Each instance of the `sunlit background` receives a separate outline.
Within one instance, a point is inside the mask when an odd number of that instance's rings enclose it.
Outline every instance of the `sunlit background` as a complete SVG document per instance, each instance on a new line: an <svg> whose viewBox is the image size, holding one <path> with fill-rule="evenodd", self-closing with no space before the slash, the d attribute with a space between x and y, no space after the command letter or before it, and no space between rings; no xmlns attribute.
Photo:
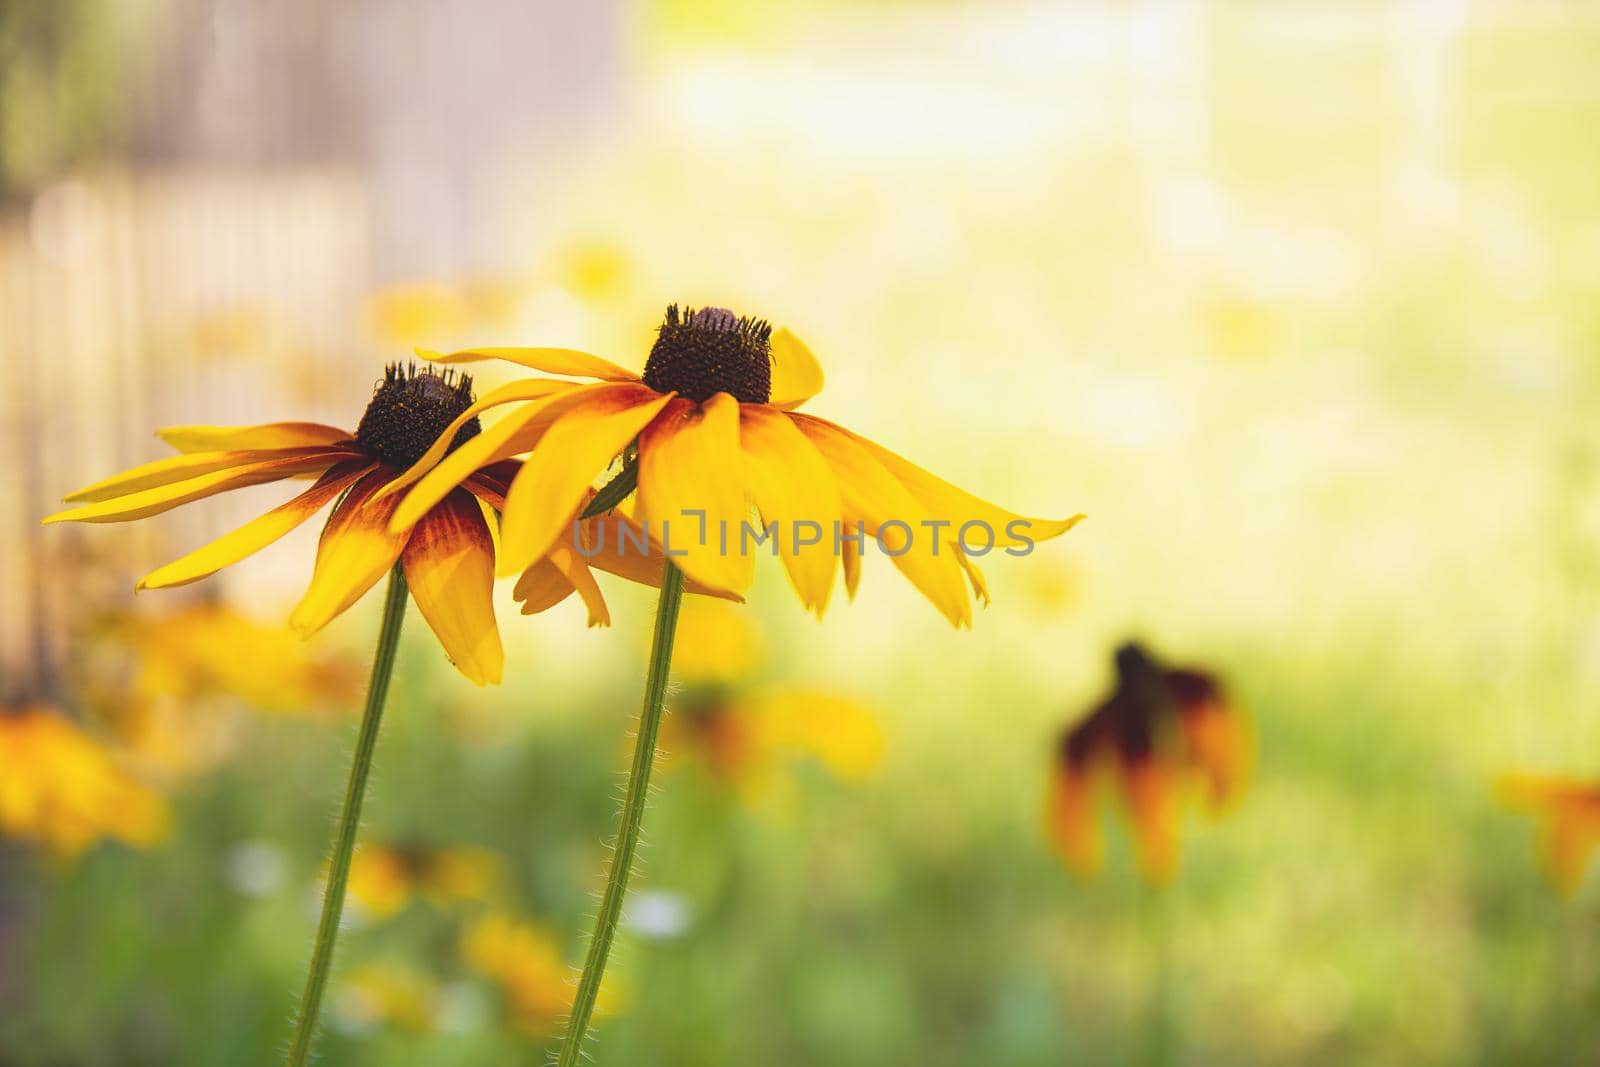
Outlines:
<svg viewBox="0 0 1600 1067"><path fill-rule="evenodd" d="M12 746L0 787L54 752L61 776L117 775L106 827L10 827L0 846L0 1063L24 1065L275 1064L284 1047L378 614L376 595L304 646L283 625L311 570L313 528L196 587L132 596L135 577L284 499L281 485L229 495L136 526L37 526L63 492L161 453L155 426L310 418L353 427L386 360L474 344L574 345L638 368L667 302L718 303L791 327L817 351L829 378L813 409L1025 514L1090 518L1027 559L992 559L993 606L956 632L881 559L869 556L859 596L814 622L767 559L746 610L692 612L643 859L591 1052L597 1065L1575 1064L1600 1058L1600 876L1563 895L1542 872L1538 821L1502 803L1501 775L1600 777L1600 10L1575 2L1442 0L1358 4L763 2L7 0L0 4L0 664L7 716L38 707L82 731L83 754ZM648 640L651 592L612 583L613 628L589 630L575 601L530 619L501 604L509 667L502 688L472 689L412 615L381 745L322 1050L328 1064L540 1063L569 1000L612 830ZM1099 877L1075 878L1053 851L1043 814L1058 736L1105 696L1114 647L1129 638L1223 678L1254 731L1254 780L1224 817L1186 816L1177 877L1146 885L1110 793Z"/></svg>

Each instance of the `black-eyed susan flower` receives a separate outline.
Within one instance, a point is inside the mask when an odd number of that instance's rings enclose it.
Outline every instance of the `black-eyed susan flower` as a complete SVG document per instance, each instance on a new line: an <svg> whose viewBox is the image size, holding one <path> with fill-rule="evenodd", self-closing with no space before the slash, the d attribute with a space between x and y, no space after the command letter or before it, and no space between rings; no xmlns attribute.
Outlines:
<svg viewBox="0 0 1600 1067"><path fill-rule="evenodd" d="M796 410L822 388L823 374L812 353L792 332L719 308L683 311L670 306L641 375L585 352L559 348L485 348L422 356L448 365L500 358L548 374L596 379L591 385L538 377L507 384L460 413L453 425L464 427L491 407L518 404L510 414L451 454L442 440L377 497L409 491L389 519L391 531L405 531L479 468L518 454L530 454L505 495L500 574L521 574L564 541L594 479L620 458L627 462L616 484L638 487L632 514L690 579L709 589L738 594L750 585L757 552L778 554L804 606L821 616L842 568L848 593L855 594L863 548L874 541L954 625L970 624L969 583L985 603L988 591L973 559L997 549L1020 555L1071 528L1081 516L1059 521L1029 519L987 503L837 424ZM761 522L750 524L752 505Z"/></svg>
<svg viewBox="0 0 1600 1067"><path fill-rule="evenodd" d="M574 994L569 967L552 932L540 924L499 912L487 914L467 925L461 937L460 950L465 965L492 981L501 990L508 1023L530 1036L547 1036L557 1030L572 1006ZM603 993L597 1011L606 1012L616 998Z"/></svg>
<svg viewBox="0 0 1600 1067"><path fill-rule="evenodd" d="M318 423L286 422L244 427L182 426L158 432L180 455L149 463L81 489L65 499L77 505L44 520L104 523L137 520L231 489L294 478L315 478L314 485L256 519L140 579L138 589L179 586L203 579L275 542L331 504L335 507L324 529L310 586L291 616L292 626L303 635L315 632L352 605L399 563L414 601L460 673L478 685L500 681L504 657L491 601L495 565L491 505L502 497L510 470L503 466L470 472L402 531L391 531L388 524L397 502L377 500L384 487L431 448L439 434L450 426L442 451L459 446L479 433L476 420L456 418L474 404L470 378L392 366L379 384L354 433Z"/></svg>
<svg viewBox="0 0 1600 1067"><path fill-rule="evenodd" d="M1589 860L1600 845L1600 783L1572 778L1550 778L1519 774L1504 776L1497 784L1497 791L1503 803L1512 809L1532 813L1542 821L1542 854L1545 871L1551 882L1562 894L1570 896L1581 886Z"/></svg>
<svg viewBox="0 0 1600 1067"><path fill-rule="evenodd" d="M1208 809L1219 812L1235 802L1242 791L1250 763L1249 737L1241 715L1229 702L1220 683L1212 675L1195 669L1168 669L1159 665L1137 644L1127 644L1116 651L1116 683L1110 696L1061 737L1053 768L1046 813L1048 835L1069 867L1077 873L1094 873L1102 862L1097 803L1101 781L1114 778L1133 828L1139 867L1146 880L1162 884L1176 873L1179 855L1179 823L1185 791L1197 786Z"/></svg>
<svg viewBox="0 0 1600 1067"><path fill-rule="evenodd" d="M55 709L34 705L0 707L0 834L32 842L62 857L74 857L103 839L114 839L136 848L157 844L166 834L170 815L162 797L132 775L122 764L118 756Z"/></svg>
<svg viewBox="0 0 1600 1067"><path fill-rule="evenodd" d="M680 619L675 661L680 688L670 703L675 714L664 723L664 748L674 761L682 759L700 768L710 779L750 803L761 803L787 787L782 772L784 761L797 757L814 759L840 780L859 781L879 767L885 742L873 714L857 702L836 693L801 686L753 684L752 679L763 655L760 637L747 614L719 601L698 601L686 606Z"/></svg>
<svg viewBox="0 0 1600 1067"><path fill-rule="evenodd" d="M414 899L422 899L437 907L482 902L502 892L506 879L502 857L487 849L474 846L431 847L399 843L362 845L353 858L348 885L349 895L371 919L382 920L397 914Z"/></svg>

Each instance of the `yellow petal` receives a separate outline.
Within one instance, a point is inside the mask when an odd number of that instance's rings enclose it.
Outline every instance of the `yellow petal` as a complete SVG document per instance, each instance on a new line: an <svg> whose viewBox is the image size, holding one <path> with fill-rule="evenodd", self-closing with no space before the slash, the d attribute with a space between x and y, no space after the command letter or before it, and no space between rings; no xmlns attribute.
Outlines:
<svg viewBox="0 0 1600 1067"><path fill-rule="evenodd" d="M167 427L157 431L157 436L164 442L182 453L290 448L333 445L354 441L354 435L348 431L315 422L278 422L249 426L222 426L192 425Z"/></svg>
<svg viewBox="0 0 1600 1067"><path fill-rule="evenodd" d="M407 582L416 605L455 666L476 685L500 683L503 669L503 652L493 610L494 554L491 534L477 501L468 493L458 489L416 523L401 557Z"/></svg>
<svg viewBox="0 0 1600 1067"><path fill-rule="evenodd" d="M352 488L334 512L322 534L311 584L292 614L289 622L303 636L314 633L353 604L384 576L401 556L410 532L391 533L387 527L390 514L399 501L396 497L367 507L369 500L395 473L387 467L371 471Z"/></svg>
<svg viewBox="0 0 1600 1067"><path fill-rule="evenodd" d="M574 586L556 566L545 556L522 573L513 590L513 599L521 604L521 614L528 615L540 613L562 602L575 591Z"/></svg>
<svg viewBox="0 0 1600 1067"><path fill-rule="evenodd" d="M970 558L966 552L960 550L958 546L954 546L958 560L966 574L972 586L975 597L986 608L990 603L990 595L986 580L980 569Z"/></svg>
<svg viewBox="0 0 1600 1067"><path fill-rule="evenodd" d="M326 454L330 449L321 446L311 449L275 450L244 450L220 451L172 456L138 466L71 493L63 498L66 502L99 502L166 485L177 483L209 473L273 460Z"/></svg>
<svg viewBox="0 0 1600 1067"><path fill-rule="evenodd" d="M745 478L764 525L778 524L777 551L803 604L820 617L826 609L834 580L836 560L832 525L842 517L842 506L833 473L815 447L785 415L756 405L744 405L741 410L740 445L745 458ZM817 543L806 545L800 542L815 537Z"/></svg>
<svg viewBox="0 0 1600 1067"><path fill-rule="evenodd" d="M586 565L637 583L659 588L663 577L665 558L660 545L646 535L645 530L619 509L587 520L582 525L583 558ZM687 593L741 602L745 599L740 595L707 587L689 577L684 585Z"/></svg>
<svg viewBox="0 0 1600 1067"><path fill-rule="evenodd" d="M588 567L569 544L558 543L546 558L576 590L584 602L588 612L588 627L611 625L611 618L602 593Z"/></svg>
<svg viewBox="0 0 1600 1067"><path fill-rule="evenodd" d="M853 601L859 586L861 571L861 555L853 539L841 543L841 562L848 600ZM845 533L854 533L854 529L846 529Z"/></svg>
<svg viewBox="0 0 1600 1067"><path fill-rule="evenodd" d="M889 450L843 428L829 423L838 432L849 437L866 449L923 504L932 519L949 522L948 539L955 541L963 524L974 520L994 531L994 542L997 547L1023 548L1031 541L1036 542L1056 537L1068 531L1086 516L1079 514L1064 520L1049 520L1024 517L985 501L945 481ZM987 535L974 532L967 542L976 547L987 545ZM1012 527L1012 522L1025 525Z"/></svg>
<svg viewBox="0 0 1600 1067"><path fill-rule="evenodd" d="M152 572L138 582L136 589L174 587L202 579L268 546L302 524L360 478L368 468L341 466L324 474L315 485L291 500L208 544Z"/></svg>
<svg viewBox="0 0 1600 1067"><path fill-rule="evenodd" d="M560 415L525 462L509 489L502 521L503 553L500 567L502 575L518 574L540 557L546 555L560 535L594 477L638 435L671 399L641 385L629 383L602 386L586 392L585 399Z"/></svg>
<svg viewBox="0 0 1600 1067"><path fill-rule="evenodd" d="M609 381L637 381L640 375L604 359L579 350L555 347L482 347L443 354L419 348L415 351L420 358L436 363L451 364L499 359L522 365L545 373L577 377L589 377Z"/></svg>
<svg viewBox="0 0 1600 1067"><path fill-rule="evenodd" d="M930 517L921 503L857 440L829 422L798 414L789 414L797 427L815 444L834 471L840 489L847 532L853 532L858 521L864 523L867 534L883 539L894 564L955 626L970 626L971 606L961 568L950 545L937 542L927 524Z"/></svg>
<svg viewBox="0 0 1600 1067"><path fill-rule="evenodd" d="M822 368L808 347L794 334L786 328L779 328L771 337L772 363L770 405L787 410L796 408L821 391L824 381Z"/></svg>
<svg viewBox="0 0 1600 1067"><path fill-rule="evenodd" d="M445 458L458 431L468 422L491 408L520 401L536 401L575 388L573 383L542 379L525 379L509 383L490 392L470 406L441 432L427 452L401 475L387 486L377 499L393 494L416 482ZM503 422L495 427L501 435L508 436L514 431L509 428L501 429ZM528 408L523 408L512 417L532 414Z"/></svg>
<svg viewBox="0 0 1600 1067"><path fill-rule="evenodd" d="M688 576L710 587L736 593L748 587L753 576L754 550L744 551L743 526L749 514L739 442L739 403L727 393L718 393L701 405L678 399L639 436L638 519L662 541L674 563Z"/></svg>
<svg viewBox="0 0 1600 1067"><path fill-rule="evenodd" d="M60 512L43 519L45 523L68 521L99 522L118 522L148 517L192 501L241 487L281 480L295 475L322 471L343 460L365 458L360 453L340 451L320 451L315 453L249 463L207 473L180 481L134 492Z"/></svg>

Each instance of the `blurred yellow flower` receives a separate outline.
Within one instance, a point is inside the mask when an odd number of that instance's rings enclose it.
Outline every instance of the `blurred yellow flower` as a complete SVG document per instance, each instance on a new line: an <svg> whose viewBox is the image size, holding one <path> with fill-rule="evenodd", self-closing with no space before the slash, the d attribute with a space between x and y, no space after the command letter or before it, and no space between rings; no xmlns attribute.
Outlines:
<svg viewBox="0 0 1600 1067"><path fill-rule="evenodd" d="M1169 670L1157 665L1139 645L1129 644L1116 651L1117 681L1113 693L1086 718L1063 735L1054 765L1046 808L1047 834L1070 869L1079 874L1095 873L1103 862L1096 807L1100 783L1105 776L1117 778L1124 807L1131 820L1140 872L1151 883L1161 884L1175 876L1179 858L1179 826L1184 788L1197 785L1209 810L1220 813L1239 799L1248 776L1252 748L1242 715L1231 706L1217 680L1197 670Z"/></svg>
<svg viewBox="0 0 1600 1067"><path fill-rule="evenodd" d="M557 282L569 292L588 302L606 304L618 301L626 288L632 269L627 250L617 242L595 238L570 244L560 255L557 270Z"/></svg>
<svg viewBox="0 0 1600 1067"><path fill-rule="evenodd" d="M904 575L956 626L971 625L970 584L984 603L988 593L973 558L998 548L1025 555L1035 543L1067 532L1082 516L1059 521L1027 519L974 497L899 456L828 421L794 411L822 389L823 372L808 348L792 332L720 308L684 309L669 307L642 375L585 352L560 348L481 348L444 355L418 350L439 364L502 359L548 374L597 379L595 385L536 378L509 383L460 413L454 425L464 425L492 406L519 404L510 415L447 457L450 428L404 475L384 488L378 500L412 486L390 521L391 530L405 530L483 465L528 452L505 497L500 574L518 574L563 547L565 535L593 480L620 457L627 463L617 481L638 494L633 514L670 552L687 578L713 590L739 595L751 584L756 551L778 554L803 605L821 617L842 568L847 594L855 594L866 540L874 537ZM746 528L752 501L770 535L752 551Z"/></svg>
<svg viewBox="0 0 1600 1067"><path fill-rule="evenodd" d="M1543 862L1547 876L1562 894L1570 896L1580 887L1590 858L1600 843L1600 783L1573 779L1549 778L1518 774L1503 776L1497 784L1497 791L1503 803L1515 810L1533 813L1542 820Z"/></svg>
<svg viewBox="0 0 1600 1067"><path fill-rule="evenodd" d="M456 903L482 902L501 893L506 882L503 858L488 849L471 846L430 848L392 844L365 844L358 847L352 861L346 892L374 920L392 917L417 897L441 908Z"/></svg>
<svg viewBox="0 0 1600 1067"><path fill-rule="evenodd" d="M335 1000L335 1009L343 1022L356 1029L388 1026L415 1033L425 1033L435 1029L439 1019L442 998L438 983L410 968L396 964L369 964L352 970L342 981Z"/></svg>
<svg viewBox="0 0 1600 1067"><path fill-rule="evenodd" d="M1281 318L1268 306L1256 300L1237 295L1223 295L1213 300L1205 307L1205 320L1212 352L1224 361L1253 362L1268 358L1283 343Z"/></svg>
<svg viewBox="0 0 1600 1067"><path fill-rule="evenodd" d="M725 602L705 599L685 602L681 610L674 647L673 675L684 685L727 685L743 680L753 673L765 657L765 648L759 631L751 622L747 613Z"/></svg>
<svg viewBox="0 0 1600 1067"><path fill-rule="evenodd" d="M113 753L53 709L38 706L0 707L0 831L9 836L36 842L63 856L74 857L103 838L114 838L134 847L150 846L165 838L169 817L164 799L124 770Z"/></svg>
<svg viewBox="0 0 1600 1067"><path fill-rule="evenodd" d="M436 343L439 337L459 337L474 329L504 329L510 326L527 287L520 280L506 278L481 277L457 281L432 280L401 283L382 289L368 298L364 318L374 337L386 347L406 348L421 343Z"/></svg>
<svg viewBox="0 0 1600 1067"><path fill-rule="evenodd" d="M467 927L461 938L461 955L466 964L497 984L502 991L510 1021L519 1029L533 1036L547 1036L559 1029L574 1000L571 967L567 964L553 935L543 926L502 913L485 915ZM603 985L596 1009L603 1013L611 1008L614 999Z"/></svg>

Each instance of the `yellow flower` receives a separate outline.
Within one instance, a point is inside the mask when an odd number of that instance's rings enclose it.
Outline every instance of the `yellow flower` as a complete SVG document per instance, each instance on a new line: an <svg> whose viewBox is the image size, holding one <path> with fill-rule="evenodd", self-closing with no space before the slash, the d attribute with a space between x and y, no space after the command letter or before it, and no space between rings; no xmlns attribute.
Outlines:
<svg viewBox="0 0 1600 1067"><path fill-rule="evenodd" d="M1503 803L1514 809L1534 813L1543 820L1543 858L1547 876L1561 893L1570 896L1580 888L1588 861L1600 842L1600 783L1571 779L1547 778L1525 775L1506 775L1496 785Z"/></svg>
<svg viewBox="0 0 1600 1067"><path fill-rule="evenodd" d="M143 577L139 589L178 586L205 578L278 540L328 505L336 505L321 537L311 584L290 620L302 636L315 632L353 604L399 562L417 606L453 662L468 679L479 685L501 680L503 654L491 600L494 571L493 508L499 505L515 464L502 464L470 472L402 530L388 529L397 500L377 500L383 487L433 446L439 432L450 426L440 450L458 446L478 433L476 420L455 418L473 402L470 379L390 367L354 433L317 423L287 422L245 427L184 426L159 432L181 455L149 463L79 490L65 499L79 504L44 521L120 522L143 518L223 491L291 478L316 478L311 488L234 531Z"/></svg>
<svg viewBox="0 0 1600 1067"><path fill-rule="evenodd" d="M355 969L341 983L335 1007L343 1020L359 1029L385 1025L416 1033L426 1033L436 1028L440 1013L442 996L437 983L409 968L397 965L370 964Z"/></svg>
<svg viewBox="0 0 1600 1067"><path fill-rule="evenodd" d="M764 658L765 652L759 631L750 623L748 614L722 602L707 600L687 601L681 611L674 644L673 672L676 679L683 685L724 685L736 683L750 676Z"/></svg>
<svg viewBox="0 0 1600 1067"><path fill-rule="evenodd" d="M841 560L847 592L854 595L866 540L876 539L898 568L956 625L971 624L967 581L986 602L987 591L972 558L995 548L1018 554L1071 528L1081 516L1061 521L1030 520L984 502L845 428L794 410L822 389L823 373L807 347L791 332L717 308L681 312L670 307L642 375L581 351L558 348L486 348L422 356L443 364L503 359L549 374L599 379L590 385L538 377L509 383L460 414L457 426L498 405L521 404L511 414L449 456L439 444L384 490L384 496L416 483L389 521L392 530L406 530L483 464L530 452L505 497L500 574L517 574L555 551L586 550L582 537L569 545L562 536L597 476L621 456L638 485L634 514L689 579L708 589L738 595L752 580L755 551L778 553L803 604L820 616L826 609ZM761 515L762 529L746 528L751 502ZM770 547L748 535L773 530Z"/></svg>
<svg viewBox="0 0 1600 1067"><path fill-rule="evenodd" d="M1123 803L1132 823L1140 871L1148 881L1159 884L1170 880L1178 867L1181 794L1184 787L1197 784L1210 811L1223 811L1240 797L1250 766L1250 743L1241 715L1231 707L1217 680L1197 670L1168 670L1157 665L1137 644L1119 648L1116 658L1118 677L1114 692L1085 719L1063 735L1053 770L1046 810L1047 833L1068 866L1077 873L1094 873L1102 863L1096 806L1099 781L1113 775L1120 784Z"/></svg>
<svg viewBox="0 0 1600 1067"><path fill-rule="evenodd" d="M665 720L663 747L671 753L690 757L716 779L736 789L749 802L760 802L778 782L776 778L781 759L798 756L814 758L841 780L862 780L880 766L884 745L882 733L872 714L856 702L828 692L782 687L730 693L720 690L687 694L672 706L676 714Z"/></svg>
<svg viewBox="0 0 1600 1067"><path fill-rule="evenodd" d="M56 711L43 707L0 708L0 833L40 843L64 856L75 856L107 836L139 848L159 842L167 832L168 814L164 800L124 771L110 752Z"/></svg>
<svg viewBox="0 0 1600 1067"><path fill-rule="evenodd" d="M417 896L441 908L454 903L484 902L504 885L505 873L501 857L485 848L466 846L428 848L399 845L362 845L354 855L348 881L348 894L374 919L387 919L401 910Z"/></svg>
<svg viewBox="0 0 1600 1067"><path fill-rule="evenodd" d="M503 327L512 319L525 287L517 280L485 277L458 282L444 281L421 281L396 284L379 291L368 299L365 316L372 333L385 345L409 346L424 338L459 335L479 325Z"/></svg>
<svg viewBox="0 0 1600 1067"><path fill-rule="evenodd" d="M466 964L497 984L504 994L507 1010L515 1026L534 1036L545 1036L558 1030L572 1005L575 993L571 971L550 931L539 925L499 913L484 916L465 928L461 941L461 955ZM603 986L596 1010L607 1011L613 999Z"/></svg>

